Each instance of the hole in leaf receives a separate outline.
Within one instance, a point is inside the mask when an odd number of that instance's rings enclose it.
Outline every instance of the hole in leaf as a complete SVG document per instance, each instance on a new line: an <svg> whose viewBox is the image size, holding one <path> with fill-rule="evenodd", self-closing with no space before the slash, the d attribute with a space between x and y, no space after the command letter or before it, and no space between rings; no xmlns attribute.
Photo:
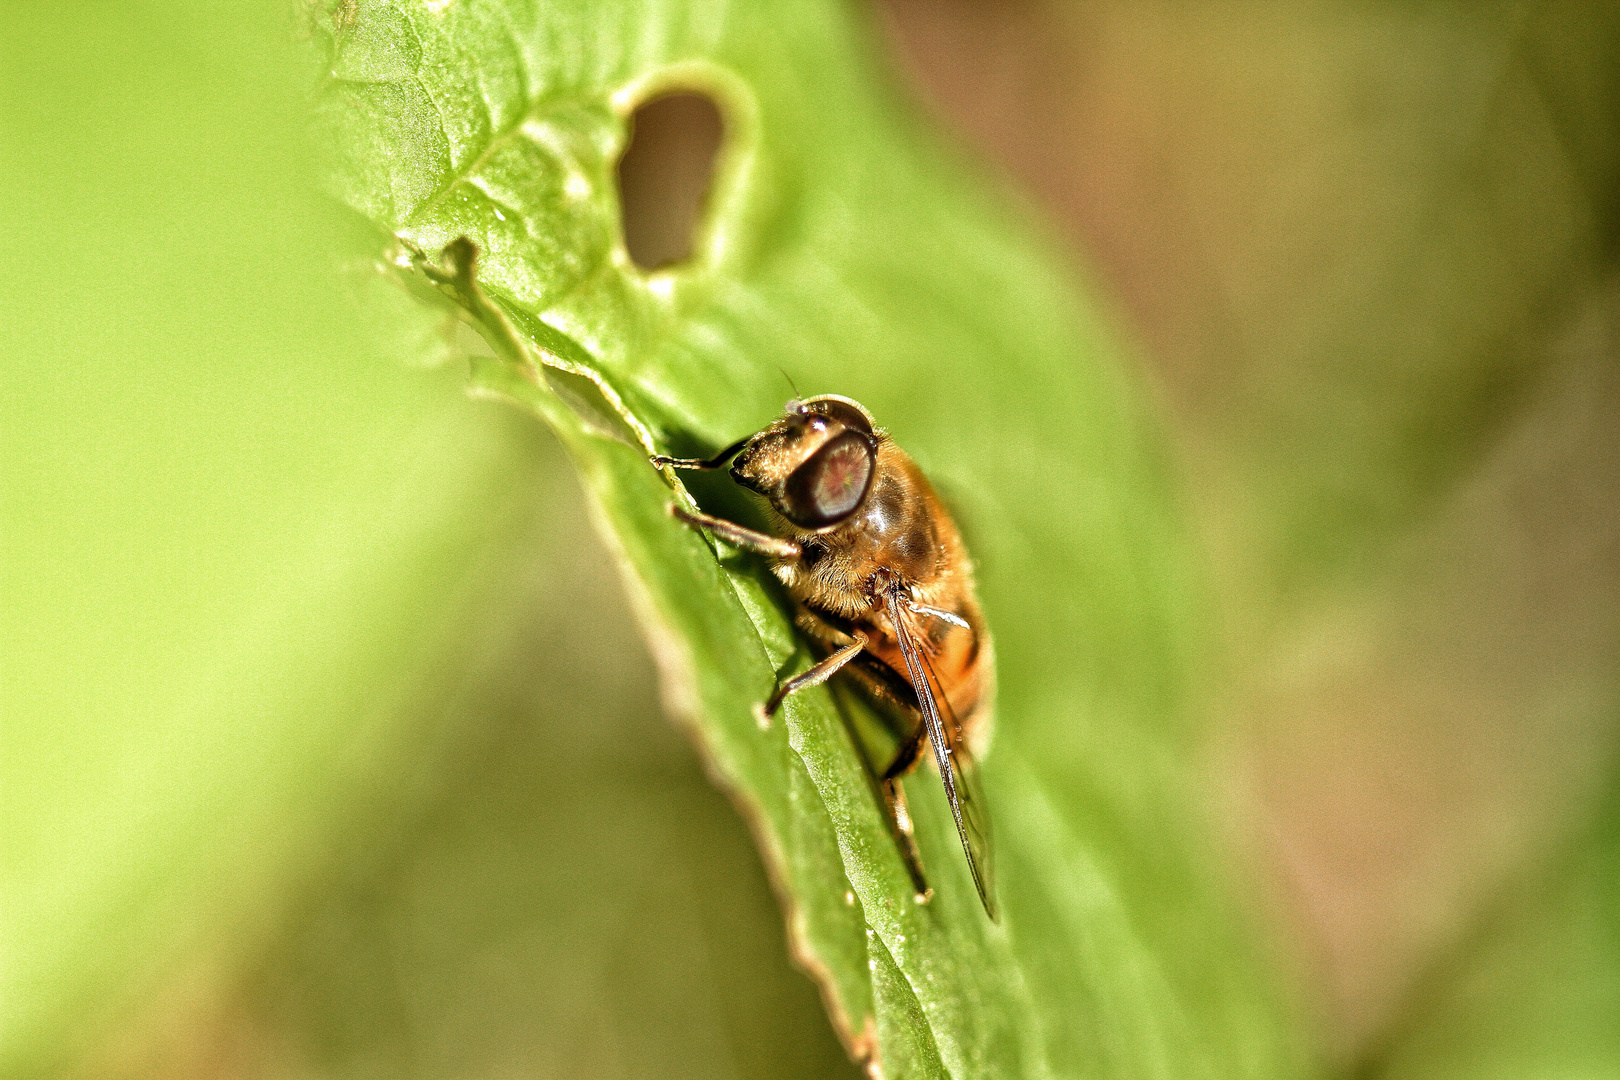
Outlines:
<svg viewBox="0 0 1620 1080"><path fill-rule="evenodd" d="M617 166L623 231L627 252L639 268L651 270L686 261L692 255L723 135L723 122L719 109L706 95L682 91L658 97L641 104L630 117L630 140Z"/></svg>

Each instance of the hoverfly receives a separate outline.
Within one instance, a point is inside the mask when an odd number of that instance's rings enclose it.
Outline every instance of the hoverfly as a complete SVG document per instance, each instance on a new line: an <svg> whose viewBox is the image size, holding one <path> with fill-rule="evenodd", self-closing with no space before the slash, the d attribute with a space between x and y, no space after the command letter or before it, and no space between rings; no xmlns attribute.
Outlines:
<svg viewBox="0 0 1620 1080"><path fill-rule="evenodd" d="M797 604L796 623L818 648L819 662L780 684L763 708L767 718L795 691L821 684L840 671L850 674L899 742L897 754L876 779L885 809L920 901L930 896L899 779L917 765L925 742L931 745L974 884L990 919L997 920L989 823L972 762L988 737L994 678L992 644L975 596L971 567L956 526L919 468L856 401L837 395L790 401L781 418L708 459L652 458L654 465L715 471L731 462L730 476L768 501L775 536L721 518L671 507L673 514L736 546L766 556Z"/></svg>

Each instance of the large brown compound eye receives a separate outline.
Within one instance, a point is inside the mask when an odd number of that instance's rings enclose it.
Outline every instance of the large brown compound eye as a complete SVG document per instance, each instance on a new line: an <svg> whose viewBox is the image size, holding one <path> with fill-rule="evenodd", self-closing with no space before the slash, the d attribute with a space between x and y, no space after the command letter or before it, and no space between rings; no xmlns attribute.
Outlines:
<svg viewBox="0 0 1620 1080"><path fill-rule="evenodd" d="M847 431L828 442L790 475L784 487L780 509L787 518L802 528L817 529L831 526L846 518L860 506L870 485L874 471L874 450L870 441L858 432Z"/></svg>
<svg viewBox="0 0 1620 1080"><path fill-rule="evenodd" d="M808 414L820 416L838 423L848 429L862 432L867 435L873 434L871 422L860 408L847 401L835 397L814 398L802 403L802 409Z"/></svg>

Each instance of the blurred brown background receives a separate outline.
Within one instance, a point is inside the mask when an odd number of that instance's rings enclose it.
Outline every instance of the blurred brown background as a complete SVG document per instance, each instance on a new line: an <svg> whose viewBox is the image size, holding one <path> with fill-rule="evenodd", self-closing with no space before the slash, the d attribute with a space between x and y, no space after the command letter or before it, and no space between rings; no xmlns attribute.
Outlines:
<svg viewBox="0 0 1620 1080"><path fill-rule="evenodd" d="M1569 838L1590 818L1615 759L1620 613L1620 298L1615 270L1620 204L1620 8L1610 3L1201 3L882 0L883 19L911 86L969 146L1028 193L1114 300L1159 388L1223 613L1227 664L1209 707L1219 715L1210 768L1231 795L1233 834L1258 851L1279 920L1310 960L1303 986L1340 1061L1365 1058L1394 1036L1433 972L1452 967L1505 894L1556 871Z"/></svg>

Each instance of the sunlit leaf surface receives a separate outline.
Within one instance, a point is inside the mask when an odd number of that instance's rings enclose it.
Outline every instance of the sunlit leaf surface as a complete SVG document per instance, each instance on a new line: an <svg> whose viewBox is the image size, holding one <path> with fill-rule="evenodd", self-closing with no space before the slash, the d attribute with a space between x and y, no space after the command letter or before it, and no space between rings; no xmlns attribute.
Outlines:
<svg viewBox="0 0 1620 1080"><path fill-rule="evenodd" d="M619 557L675 711L689 719L718 776L751 822L787 909L793 949L826 988L833 1021L852 1051L894 1075L1279 1075L1297 1072L1291 1037L1223 891L1187 770L1183 695L1198 656L1199 603L1125 363L1056 261L950 157L914 130L866 55L848 15L818 4L775 5L768 12L701 5L667 17L645 6L456 3L343 5L318 26L333 56L322 112L338 154L337 194L417 254L415 271L449 269L439 250L464 235L478 247L477 283L450 290L496 354L474 364L473 383L543 415L565 440ZM845 719L824 690L793 698L782 721L762 729L752 714L780 672L808 662L779 594L756 560L713 547L666 513L676 493L646 461L648 451L707 452L763 425L789 395L780 367L807 392L841 392L864 402L956 500L974 547L1002 663L998 733L984 770L1001 845L1004 928L985 920L958 852L938 781L924 773L909 783L936 898L919 907L878 811ZM620 249L614 171L634 105L657 89L699 90L719 103L728 129L701 244L692 262L649 275L634 268ZM614 440L528 363L588 376L631 437ZM723 483L693 488L703 505L746 513Z"/></svg>

